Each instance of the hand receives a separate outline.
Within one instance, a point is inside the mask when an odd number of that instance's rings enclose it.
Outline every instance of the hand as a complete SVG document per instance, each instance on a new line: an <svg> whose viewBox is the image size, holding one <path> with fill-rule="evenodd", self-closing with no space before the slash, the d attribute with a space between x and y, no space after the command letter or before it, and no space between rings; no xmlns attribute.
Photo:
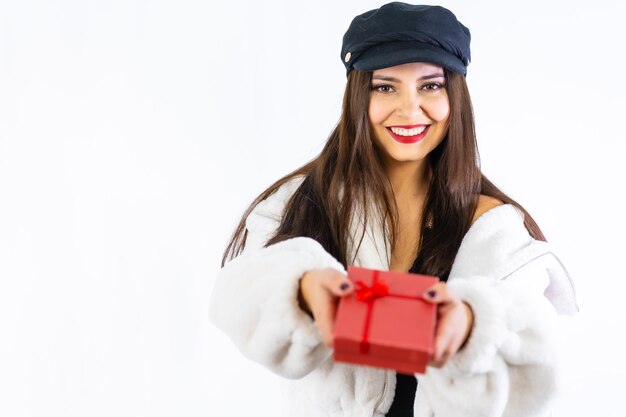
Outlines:
<svg viewBox="0 0 626 417"><path fill-rule="evenodd" d="M350 280L342 273L334 269L328 268L324 269L312 270L305 273L300 280L299 294L302 308L312 315L316 325L321 332L325 346L332 347L332 336L337 305L340 297L353 293L354 288Z"/></svg>
<svg viewBox="0 0 626 417"><path fill-rule="evenodd" d="M437 304L437 323L435 335L435 345L433 358L429 365L439 368L445 365L448 361L465 343L469 337L472 328L474 316L471 307L452 292L448 286L444 283L438 283L427 290L424 294L424 299L428 302Z"/></svg>

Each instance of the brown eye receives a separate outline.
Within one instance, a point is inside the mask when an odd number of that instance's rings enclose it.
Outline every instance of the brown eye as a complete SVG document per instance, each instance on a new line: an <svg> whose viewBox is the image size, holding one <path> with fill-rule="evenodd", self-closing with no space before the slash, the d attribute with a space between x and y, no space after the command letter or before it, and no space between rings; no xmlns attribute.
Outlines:
<svg viewBox="0 0 626 417"><path fill-rule="evenodd" d="M422 86L421 89L427 91L436 91L441 89L445 87L445 85L440 83L427 83Z"/></svg>
<svg viewBox="0 0 626 417"><path fill-rule="evenodd" d="M372 86L371 90L383 93L388 93L392 91L392 86L388 85L375 85L377 86Z"/></svg>

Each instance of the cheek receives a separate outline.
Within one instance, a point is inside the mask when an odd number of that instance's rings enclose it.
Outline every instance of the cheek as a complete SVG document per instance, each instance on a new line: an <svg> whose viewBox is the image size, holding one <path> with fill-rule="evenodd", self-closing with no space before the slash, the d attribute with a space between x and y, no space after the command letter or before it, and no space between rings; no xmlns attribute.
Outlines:
<svg viewBox="0 0 626 417"><path fill-rule="evenodd" d="M449 101L447 96L442 96L434 100L429 103L428 113L431 118L432 119L438 122L442 122L448 119L450 108Z"/></svg>
<svg viewBox="0 0 626 417"><path fill-rule="evenodd" d="M369 119L372 124L378 124L384 121L387 117L387 112L384 105L379 100L371 99L369 104L368 113Z"/></svg>

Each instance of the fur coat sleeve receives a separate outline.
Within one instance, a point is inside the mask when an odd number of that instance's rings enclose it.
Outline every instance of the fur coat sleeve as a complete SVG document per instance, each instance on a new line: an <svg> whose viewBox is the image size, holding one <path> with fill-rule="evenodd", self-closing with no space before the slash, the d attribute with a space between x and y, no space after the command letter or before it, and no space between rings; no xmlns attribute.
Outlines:
<svg viewBox="0 0 626 417"><path fill-rule="evenodd" d="M247 237L244 252L225 265L218 275L210 300L210 317L214 324L227 334L245 356L265 366L275 373L288 378L299 378L309 373L333 352L325 346L313 321L298 305L297 296L300 278L308 270L322 268L333 268L345 273L343 266L314 240L306 237L296 237L267 247L263 246L278 227L284 205L300 183L292 181L281 188L269 198L258 204L246 221Z"/></svg>
<svg viewBox="0 0 626 417"><path fill-rule="evenodd" d="M503 205L490 210L478 219L466 234L454 263L448 283L449 287L472 307L475 316L473 329L466 345L441 369L429 368L427 374L419 377L421 385L420 394L436 416L534 416L543 414L555 393L557 384L556 355L553 347L557 313L572 313L577 311L573 289L568 274L547 243L534 240L525 229L523 214L511 205Z"/></svg>

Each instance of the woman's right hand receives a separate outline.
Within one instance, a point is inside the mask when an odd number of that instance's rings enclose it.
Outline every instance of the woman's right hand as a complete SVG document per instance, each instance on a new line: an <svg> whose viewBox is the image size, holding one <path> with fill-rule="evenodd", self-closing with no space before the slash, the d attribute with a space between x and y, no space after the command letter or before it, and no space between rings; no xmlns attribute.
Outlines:
<svg viewBox="0 0 626 417"><path fill-rule="evenodd" d="M312 270L305 273L300 280L300 285L299 289L301 298L301 304L303 309L312 315L315 322L322 335L324 343L327 347L332 347L333 340L332 336L337 305L340 297L348 295L354 291L354 287L346 275L334 269L329 268L325 269Z"/></svg>

